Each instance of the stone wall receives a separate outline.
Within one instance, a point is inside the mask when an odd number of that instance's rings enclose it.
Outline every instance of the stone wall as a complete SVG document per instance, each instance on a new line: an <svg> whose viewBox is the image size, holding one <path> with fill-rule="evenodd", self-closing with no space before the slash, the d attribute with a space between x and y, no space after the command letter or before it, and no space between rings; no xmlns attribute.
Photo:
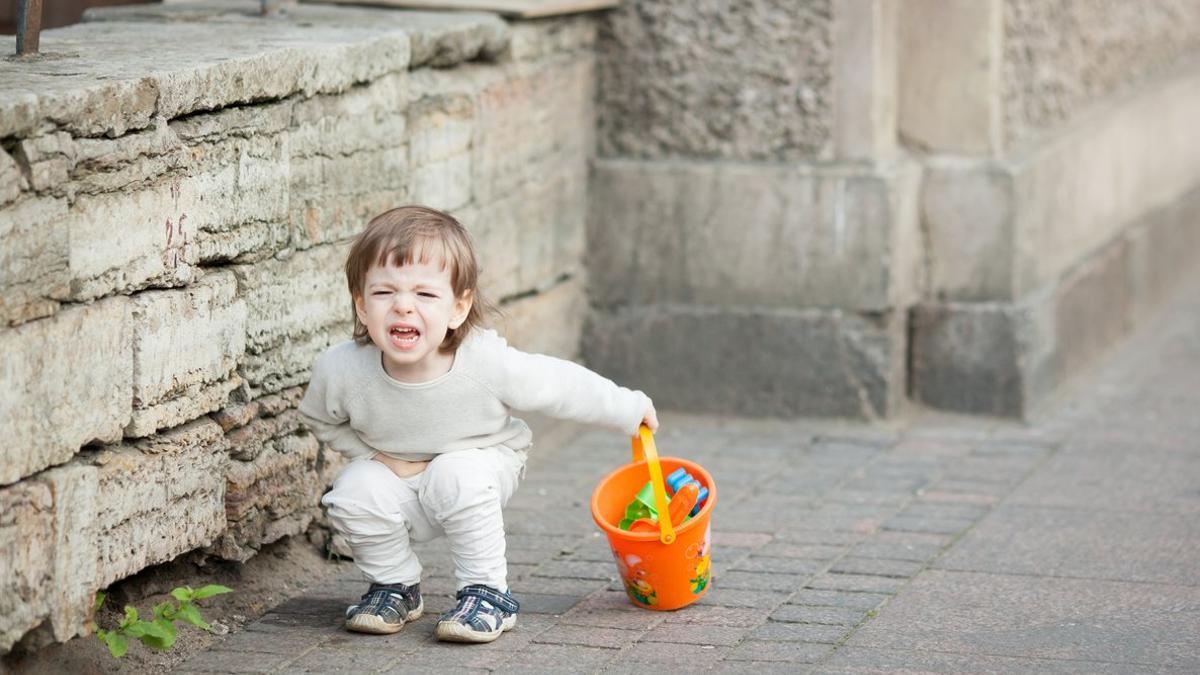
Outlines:
<svg viewBox="0 0 1200 675"><path fill-rule="evenodd" d="M588 252L593 312L583 340L591 364L653 394L664 406L725 413L875 417L896 414L910 402L977 413L1025 416L1126 332L1200 256L1192 205L1200 180L1198 72L1200 5L1183 0L1145 2L1021 0L831 0L674 3L661 0L631 0L602 20L599 36L599 155L592 184Z"/></svg>
<svg viewBox="0 0 1200 675"><path fill-rule="evenodd" d="M1200 184L1200 138L1192 121L1200 114L1200 7L1190 2L1029 2L1014 0L909 0L901 25L900 135L923 159L920 218L924 244L923 297L910 316L910 389L916 399L939 408L1007 415L1026 415L1125 334L1200 257L1195 201ZM945 39L928 40L933 25L950 27Z"/></svg>
<svg viewBox="0 0 1200 675"><path fill-rule="evenodd" d="M1125 93L1140 82L1156 79L1200 54L1200 4L1190 0L1145 0L1133 3L1116 0L1003 0L1004 60L1003 76L1005 129L1010 142L1019 142L1075 119L1089 107L1115 94Z"/></svg>
<svg viewBox="0 0 1200 675"><path fill-rule="evenodd" d="M318 497L341 462L303 429L295 411L315 355L349 335L350 308L340 268L348 241L375 212L414 201L453 211L473 231L484 262L485 291L506 310L503 326L515 344L568 357L576 355L586 306L582 273L588 163L594 142L594 23L590 16L508 24L491 14L442 14L309 6L268 22L254 17L257 2L218 1L195 4L122 8L93 14L88 23L43 33L41 60L0 62L0 360L0 434L8 440L0 450L0 649L69 638L84 629L95 591L142 569L188 552L244 561L266 543L305 531L317 514Z"/></svg>
<svg viewBox="0 0 1200 675"><path fill-rule="evenodd" d="M663 0L631 0L602 18L599 37L598 158L592 184L587 260L594 312L585 333L584 352L591 364L653 394L663 406L724 413L877 417L894 414L904 398L905 315L916 296L919 242L915 207L920 174L917 165L896 151L895 31L900 3L889 0L828 0L677 3Z"/></svg>

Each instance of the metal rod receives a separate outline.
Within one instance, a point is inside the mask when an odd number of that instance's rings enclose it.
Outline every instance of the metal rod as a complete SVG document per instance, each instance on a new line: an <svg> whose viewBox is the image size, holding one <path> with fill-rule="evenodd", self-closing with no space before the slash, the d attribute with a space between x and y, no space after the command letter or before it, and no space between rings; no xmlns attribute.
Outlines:
<svg viewBox="0 0 1200 675"><path fill-rule="evenodd" d="M16 41L16 55L25 56L37 54L39 49L42 12L42 0L18 0L17 32Z"/></svg>

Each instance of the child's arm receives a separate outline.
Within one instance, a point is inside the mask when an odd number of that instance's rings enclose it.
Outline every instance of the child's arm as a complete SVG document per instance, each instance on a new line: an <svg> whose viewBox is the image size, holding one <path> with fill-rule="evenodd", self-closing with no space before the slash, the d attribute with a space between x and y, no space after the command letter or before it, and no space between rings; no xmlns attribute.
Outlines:
<svg viewBox="0 0 1200 675"><path fill-rule="evenodd" d="M352 459L357 457L374 455L377 451L363 442L349 424L349 417L342 402L340 392L341 388L332 383L330 376L331 367L325 353L314 364L312 376L304 397L299 406L299 410L316 437L340 453Z"/></svg>
<svg viewBox="0 0 1200 675"><path fill-rule="evenodd" d="M499 336L489 334L485 350L492 365L486 369L491 375L489 385L504 403L513 409L539 412L555 417L618 429L633 436L642 422L656 430L659 423L652 402L646 394L619 386L612 381L576 363L546 355L526 353L511 347Z"/></svg>

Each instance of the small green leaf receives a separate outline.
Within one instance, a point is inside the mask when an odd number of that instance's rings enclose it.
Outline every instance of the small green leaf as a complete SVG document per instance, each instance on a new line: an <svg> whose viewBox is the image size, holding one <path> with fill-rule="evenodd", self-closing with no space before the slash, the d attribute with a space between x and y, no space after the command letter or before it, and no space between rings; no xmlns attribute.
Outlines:
<svg viewBox="0 0 1200 675"><path fill-rule="evenodd" d="M111 654L116 658L120 658L125 655L128 649L128 643L124 635L114 632L108 632L105 637L105 641Z"/></svg>
<svg viewBox="0 0 1200 675"><path fill-rule="evenodd" d="M104 602L106 597L105 593L101 591L97 591L95 598L93 609L93 613L94 613L100 610Z"/></svg>
<svg viewBox="0 0 1200 675"><path fill-rule="evenodd" d="M126 614L120 624L120 628L125 628L133 624L139 620L138 612L135 608L127 604L124 609Z"/></svg>
<svg viewBox="0 0 1200 675"><path fill-rule="evenodd" d="M145 622L144 626L145 634L139 638L146 646L156 649L162 650L169 649L174 643L176 639L176 630L172 623L164 620L160 620L153 622Z"/></svg>
<svg viewBox="0 0 1200 675"><path fill-rule="evenodd" d="M195 592L194 597L197 600L206 598L221 594L230 593L233 589L217 584L211 584L203 587Z"/></svg>
<svg viewBox="0 0 1200 675"><path fill-rule="evenodd" d="M162 619L173 620L176 616L175 604L170 601L164 601L153 606L153 615L155 619Z"/></svg>
<svg viewBox="0 0 1200 675"><path fill-rule="evenodd" d="M171 595L181 602L187 602L192 600L194 596L194 592L188 585L183 587L177 587L171 591Z"/></svg>
<svg viewBox="0 0 1200 675"><path fill-rule="evenodd" d="M201 629L208 630L211 628L210 624L206 623L195 606L190 604L181 608L178 618L187 622Z"/></svg>

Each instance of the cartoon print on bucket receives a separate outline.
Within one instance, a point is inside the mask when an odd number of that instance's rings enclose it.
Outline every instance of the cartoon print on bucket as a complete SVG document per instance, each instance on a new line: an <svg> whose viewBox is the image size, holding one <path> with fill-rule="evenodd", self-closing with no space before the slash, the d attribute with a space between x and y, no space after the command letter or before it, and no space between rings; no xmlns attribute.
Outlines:
<svg viewBox="0 0 1200 675"><path fill-rule="evenodd" d="M646 606L655 606L658 602L656 591L646 580L646 571L641 568L642 559L638 556L633 554L623 555L614 549L612 552L618 566L627 594L634 602Z"/></svg>
<svg viewBox="0 0 1200 675"><path fill-rule="evenodd" d="M693 544L689 546L685 554L688 559L698 559L695 566L695 575L690 581L692 593L698 595L704 592L709 582L710 575L711 533L711 523L706 529L704 537L699 544Z"/></svg>

